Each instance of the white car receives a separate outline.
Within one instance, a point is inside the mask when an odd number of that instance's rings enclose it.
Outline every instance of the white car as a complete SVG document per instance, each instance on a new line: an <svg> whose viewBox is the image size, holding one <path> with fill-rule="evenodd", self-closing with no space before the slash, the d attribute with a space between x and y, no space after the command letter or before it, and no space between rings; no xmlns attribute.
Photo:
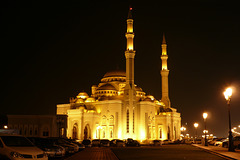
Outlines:
<svg viewBox="0 0 240 160"><path fill-rule="evenodd" d="M14 135L12 135L0 134L0 159L12 160L35 160L33 159L42 160L48 160L47 154L46 154L40 149L35 146L26 138L22 136Z"/></svg>

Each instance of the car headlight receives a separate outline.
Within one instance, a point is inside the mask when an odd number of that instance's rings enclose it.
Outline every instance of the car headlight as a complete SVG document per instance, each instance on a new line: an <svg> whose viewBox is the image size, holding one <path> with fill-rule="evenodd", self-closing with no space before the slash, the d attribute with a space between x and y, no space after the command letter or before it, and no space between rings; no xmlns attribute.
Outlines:
<svg viewBox="0 0 240 160"><path fill-rule="evenodd" d="M15 158L23 158L23 157L20 153L16 152L11 152L10 155Z"/></svg>

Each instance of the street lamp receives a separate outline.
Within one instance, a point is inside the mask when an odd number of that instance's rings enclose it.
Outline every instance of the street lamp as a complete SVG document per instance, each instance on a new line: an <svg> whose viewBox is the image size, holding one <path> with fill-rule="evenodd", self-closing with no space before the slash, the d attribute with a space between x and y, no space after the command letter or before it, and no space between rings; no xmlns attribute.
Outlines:
<svg viewBox="0 0 240 160"><path fill-rule="evenodd" d="M233 142L233 138L231 128L231 123L230 108L230 103L232 94L232 90L231 88L227 88L224 93L225 98L227 102L228 107L228 111L229 125L229 140L228 151L234 152L235 151L234 149Z"/></svg>
<svg viewBox="0 0 240 160"><path fill-rule="evenodd" d="M197 133L197 129L199 125L198 123L194 123L194 126L196 130L196 140L198 136Z"/></svg>
<svg viewBox="0 0 240 160"><path fill-rule="evenodd" d="M209 115L205 112L206 113L203 113L204 122L205 126L205 133L204 131L205 139L205 146L208 146L207 142L206 131L207 130L206 127L206 120L208 116Z"/></svg>
<svg viewBox="0 0 240 160"><path fill-rule="evenodd" d="M184 133L186 130L186 129L183 125L180 129L183 134L183 138L184 137Z"/></svg>

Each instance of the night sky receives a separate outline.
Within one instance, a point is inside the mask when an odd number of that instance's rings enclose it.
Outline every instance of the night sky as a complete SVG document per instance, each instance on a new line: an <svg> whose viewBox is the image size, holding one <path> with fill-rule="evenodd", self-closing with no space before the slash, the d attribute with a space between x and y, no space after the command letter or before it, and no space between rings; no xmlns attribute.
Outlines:
<svg viewBox="0 0 240 160"><path fill-rule="evenodd" d="M32 2L8 1L1 5L0 19L1 59L0 67L1 79L1 99L0 104L1 108L0 115L15 114L55 114L57 104L68 103L70 97L75 97L79 92L84 91L90 94L91 86L98 83L106 72L117 69L125 69L125 58L124 53L126 46L126 20L128 12L129 2L121 0L116 1L78 2L79 1L51 2L36 1ZM138 1L132 1L135 37L134 41L136 53L135 60L135 83L147 93L153 95L157 99L161 99L161 78L160 74L161 64L161 45L163 32L165 34L168 47L168 66L170 71L169 80L170 98L172 106L180 112L182 117L182 123L190 134L194 133L193 123L197 121L200 125L198 133L202 132L203 126L202 112L208 111L207 127L212 134L219 136L227 136L228 128L227 105L222 92L230 85L235 88L232 98L231 105L232 126L240 125L240 48L240 12L233 0L222 3L218 1L203 0L181 1L153 1L149 0L144 2Z"/></svg>

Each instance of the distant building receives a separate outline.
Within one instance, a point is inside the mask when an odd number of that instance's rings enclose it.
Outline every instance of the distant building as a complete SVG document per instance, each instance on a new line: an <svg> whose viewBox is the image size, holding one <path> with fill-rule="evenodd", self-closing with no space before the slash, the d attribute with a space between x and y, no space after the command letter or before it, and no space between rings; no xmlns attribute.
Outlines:
<svg viewBox="0 0 240 160"><path fill-rule="evenodd" d="M169 97L168 86L168 77L169 71L167 65L167 61L168 57L167 52L167 45L164 37L163 37L161 58L162 62L162 69L160 73L162 78L162 97L160 101L155 99L153 95L148 95L139 87L134 82L134 61L135 53L133 41L134 40L133 21L130 8L127 20L127 33L126 31L127 47L125 52L126 62L126 72L120 70L108 72L102 78L100 83L91 87L92 92L90 96L84 92L80 92L75 98L71 98L69 104L57 104L57 116L67 116L67 137L75 139L99 139L97 138L106 139L124 139L131 138L139 140L145 140L158 139L163 140L167 139L172 140L180 139L181 116L174 107L172 109Z"/></svg>
<svg viewBox="0 0 240 160"><path fill-rule="evenodd" d="M46 115L8 115L8 128L11 129L18 130L18 134L28 137L60 137L58 136L64 137L66 136L66 132L64 128L66 128L66 116Z"/></svg>

